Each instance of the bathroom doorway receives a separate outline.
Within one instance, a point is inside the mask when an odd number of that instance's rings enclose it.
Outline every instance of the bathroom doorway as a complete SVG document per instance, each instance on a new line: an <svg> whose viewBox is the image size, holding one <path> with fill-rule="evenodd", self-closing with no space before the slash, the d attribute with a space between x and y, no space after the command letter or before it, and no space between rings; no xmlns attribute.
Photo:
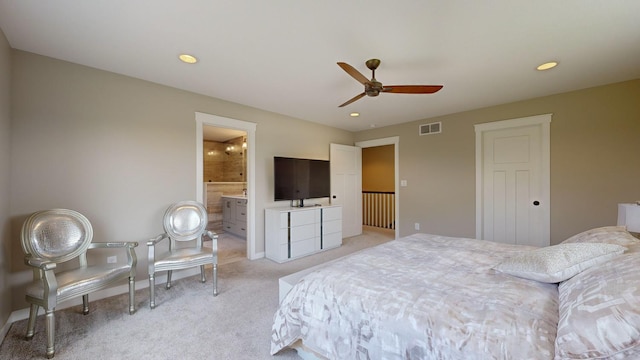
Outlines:
<svg viewBox="0 0 640 360"><path fill-rule="evenodd" d="M208 229L218 233L218 247L219 265L245 259L247 251L246 240L247 185L246 178L246 165L247 135L246 131L207 125L203 125L203 199L208 215Z"/></svg>
<svg viewBox="0 0 640 360"><path fill-rule="evenodd" d="M204 203L209 215L209 228L219 233L218 241L220 262L226 262L224 253L228 250L229 256L238 258L244 246L244 258L255 259L255 239L254 164L255 123L248 122L202 113L196 113L196 199ZM237 227L225 229L225 225L230 224ZM227 204L232 212L224 211ZM234 242L226 242L230 238Z"/></svg>

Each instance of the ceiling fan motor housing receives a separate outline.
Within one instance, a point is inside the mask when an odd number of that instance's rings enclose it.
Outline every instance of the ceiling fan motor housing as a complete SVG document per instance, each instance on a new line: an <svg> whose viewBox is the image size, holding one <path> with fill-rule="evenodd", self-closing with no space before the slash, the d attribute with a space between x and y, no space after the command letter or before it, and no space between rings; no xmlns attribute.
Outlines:
<svg viewBox="0 0 640 360"><path fill-rule="evenodd" d="M383 84L379 82L374 79L371 80L371 81L365 84L365 94L368 96L374 97L379 95L379 94L383 89Z"/></svg>

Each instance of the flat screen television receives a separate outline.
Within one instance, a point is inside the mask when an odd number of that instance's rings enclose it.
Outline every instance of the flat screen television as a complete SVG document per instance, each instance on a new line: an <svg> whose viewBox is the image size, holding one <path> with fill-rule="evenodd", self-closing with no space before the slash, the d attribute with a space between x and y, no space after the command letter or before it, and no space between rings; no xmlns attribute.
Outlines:
<svg viewBox="0 0 640 360"><path fill-rule="evenodd" d="M281 157L274 157L274 201L289 200L293 200L298 201L298 206L303 207L305 199L330 197L330 162L327 160L321 160Z"/></svg>

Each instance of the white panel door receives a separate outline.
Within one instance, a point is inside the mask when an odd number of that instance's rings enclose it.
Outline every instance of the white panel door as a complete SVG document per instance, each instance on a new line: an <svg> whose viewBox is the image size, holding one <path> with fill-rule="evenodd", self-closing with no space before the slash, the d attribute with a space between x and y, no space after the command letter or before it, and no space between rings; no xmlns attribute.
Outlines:
<svg viewBox="0 0 640 360"><path fill-rule="evenodd" d="M545 135L544 126L540 124L529 124L531 125L491 129L480 132L480 160L481 173L478 177L482 185L477 188L481 193L479 209L481 214L478 220L480 224L479 238L504 243L539 246L548 246L550 242L549 233L548 159L548 147L548 139Z"/></svg>
<svg viewBox="0 0 640 360"><path fill-rule="evenodd" d="M330 144L330 162L331 184L331 204L342 205L342 235L344 238L358 235L362 233L362 209L361 148L357 147L338 144Z"/></svg>

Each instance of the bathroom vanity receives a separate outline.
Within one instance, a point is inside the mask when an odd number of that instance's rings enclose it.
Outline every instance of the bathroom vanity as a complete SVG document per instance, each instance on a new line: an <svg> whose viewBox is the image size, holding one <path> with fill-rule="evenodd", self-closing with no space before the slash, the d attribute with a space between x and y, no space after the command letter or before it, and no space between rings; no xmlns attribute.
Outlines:
<svg viewBox="0 0 640 360"><path fill-rule="evenodd" d="M247 230L247 197L243 195L222 195L223 219L223 229L224 231L246 239Z"/></svg>

